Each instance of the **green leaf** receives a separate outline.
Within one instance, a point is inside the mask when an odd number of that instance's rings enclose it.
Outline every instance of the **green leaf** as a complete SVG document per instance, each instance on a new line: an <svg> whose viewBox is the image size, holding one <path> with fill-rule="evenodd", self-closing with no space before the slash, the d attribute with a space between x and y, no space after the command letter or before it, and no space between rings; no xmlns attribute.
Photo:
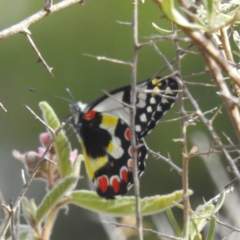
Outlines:
<svg viewBox="0 0 240 240"><path fill-rule="evenodd" d="M182 238L183 236L182 232L175 218L171 209L169 208L167 208L166 211L168 219L171 225L174 230L176 236Z"/></svg>
<svg viewBox="0 0 240 240"><path fill-rule="evenodd" d="M217 219L215 215L212 215L211 217L209 230L207 238L207 240L213 240L214 238L214 236L216 224Z"/></svg>
<svg viewBox="0 0 240 240"><path fill-rule="evenodd" d="M176 7L175 9L174 2L174 0L162 0L161 4L162 8L162 9L164 13L167 17L170 20L174 22L180 26L188 28L197 29L204 29L204 27L198 24L193 23L189 22L187 18L178 11Z"/></svg>
<svg viewBox="0 0 240 240"><path fill-rule="evenodd" d="M168 35L173 33L173 31L169 30L168 30L161 28L154 23L152 23L152 26L159 32L164 35Z"/></svg>
<svg viewBox="0 0 240 240"><path fill-rule="evenodd" d="M37 210L36 217L38 223L48 214L50 210L54 208L59 201L61 200L63 196L69 195L69 190L76 186L75 185L78 179L78 178L71 176L69 176L64 179L49 192L45 197L42 202L39 206Z"/></svg>
<svg viewBox="0 0 240 240"><path fill-rule="evenodd" d="M190 239L195 239L194 237L200 233L206 224L207 220L211 215L214 208L214 205L212 204L208 204L210 205L202 206L203 205L198 206L192 217L192 219L190 223Z"/></svg>
<svg viewBox="0 0 240 240"><path fill-rule="evenodd" d="M71 150L68 139L64 133L64 131L60 131L58 134L56 139L53 144L57 155L58 156L58 160L57 162L62 179L66 176L70 175L72 172L72 166L70 160L70 154ZM55 131L59 129L61 125L54 111L51 107L47 102L40 102L39 105L42 111L45 122Z"/></svg>
<svg viewBox="0 0 240 240"><path fill-rule="evenodd" d="M99 197L95 192L84 190L80 190L72 192L71 197L72 197L71 202L72 203L79 205L79 206L90 210L99 212L109 214L116 216L122 216L135 215L135 197L131 196L118 197L113 200L107 200ZM140 198L141 212L142 215L148 215L162 211L174 206L174 202L178 202L182 200L183 196L183 191L179 190L167 195L161 195L163 196L158 195L141 199ZM193 193L189 190L189 195Z"/></svg>
<svg viewBox="0 0 240 240"><path fill-rule="evenodd" d="M208 21L208 23L211 27L213 23L214 13L214 4L213 0L204 0L204 5L206 10Z"/></svg>
<svg viewBox="0 0 240 240"><path fill-rule="evenodd" d="M22 201L22 205L23 213L24 216L30 225L34 228L36 225L36 215L37 207L35 203L34 199L30 199L29 201L26 197L23 197Z"/></svg>

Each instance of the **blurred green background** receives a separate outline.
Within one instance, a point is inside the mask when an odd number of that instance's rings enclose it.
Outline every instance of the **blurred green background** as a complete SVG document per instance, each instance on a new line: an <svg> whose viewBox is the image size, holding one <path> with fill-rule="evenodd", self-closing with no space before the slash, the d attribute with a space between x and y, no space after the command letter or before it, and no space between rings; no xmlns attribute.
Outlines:
<svg viewBox="0 0 240 240"><path fill-rule="evenodd" d="M69 107L67 102L57 99L46 97L36 93L29 92L27 88L32 87L46 93L69 98L65 90L67 86L72 92L76 99L85 102L91 102L102 94L102 90L111 90L118 87L130 84L130 69L125 66L97 60L83 54L98 55L124 60L131 61L133 52L133 45L132 30L130 26L117 23L116 20L130 22L132 18L132 1L87 0L84 5L77 4L46 17L30 27L31 35L42 55L49 65L54 68L53 73L53 79L41 63L36 63L37 57L23 34L17 34L0 41L0 102L7 108L7 113L0 109L1 120L0 125L0 153L0 189L6 201L15 200L23 185L21 177L21 170L24 166L12 157L12 150L16 149L22 152L30 150L36 150L39 145L38 135L45 130L44 126L33 117L23 104L27 105L37 113L41 114L38 105L39 101L46 100L52 105L61 120L69 115ZM104 219L104 216L97 217L94 213L72 206L66 211L61 211L55 225L51 239L109 239L99 219ZM141 180L141 196L150 196L156 194L166 194L181 188L181 178L176 171L170 171L170 166L161 160L156 160L150 156L147 161L146 171ZM165 122L158 125L147 138L147 142L150 148L166 156L170 153L172 160L181 167L181 152L180 143L173 142L172 138L180 138L180 122ZM33 1L19 0L15 1L1 0L0 5L0 31L24 19L41 9L44 1ZM195 158L190 162L190 187L196 193L192 197L193 208L202 202L202 197L208 199L216 194L210 175L201 159ZM167 20L160 18L162 14L156 5L150 0L143 4L139 4L139 39L141 43L147 41L144 37L157 33L150 23L154 22L162 27L170 28L170 24ZM164 66L164 62L150 45L140 50L137 73L139 82L154 75ZM192 93L204 111L211 109L220 103L220 99L215 97L216 88L207 89L199 87L191 87ZM188 55L182 62L182 74L186 75L204 70L204 65L199 55ZM45 195L45 184L35 180L27 193L28 198L34 198L38 204ZM157 44L170 61L175 55L174 44L168 40ZM228 119L221 116L215 122L222 130L222 126L228 126L223 130L232 137L233 131ZM201 123L197 122L196 126L188 128L190 137L196 139L196 132L207 132ZM174 108L164 116L164 120L178 117L178 105L175 104ZM88 188L88 181L84 168L81 174L85 177L79 181L79 188ZM147 222L147 227L156 229L154 222L158 215L153 218L149 217L143 220ZM187 79L193 81L209 82L209 77L203 76ZM80 150L80 146L75 137L71 137L72 146ZM144 239L158 239L153 235L148 235ZM181 210L175 210L178 215L181 222ZM192 110L191 106L186 102L186 110ZM222 187L228 183L223 181ZM189 139L189 146L193 145ZM224 166L228 165L224 161ZM132 189L129 194L133 193Z"/></svg>

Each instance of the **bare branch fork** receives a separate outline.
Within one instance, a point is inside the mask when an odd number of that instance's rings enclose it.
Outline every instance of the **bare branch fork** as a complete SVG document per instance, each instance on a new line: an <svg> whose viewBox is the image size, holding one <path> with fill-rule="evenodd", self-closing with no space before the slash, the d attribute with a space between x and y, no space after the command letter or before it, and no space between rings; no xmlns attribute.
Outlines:
<svg viewBox="0 0 240 240"><path fill-rule="evenodd" d="M31 33L28 28L33 24L38 21L50 14L65 8L73 4L78 3L83 3L83 1L81 0L65 0L61 2L54 5L52 5L52 0L45 0L44 9L43 9L29 17L22 21L12 26L7 28L4 30L0 31L0 40L8 37L18 33L23 33L26 37L32 48L33 48L37 55L40 61L51 75L53 76L52 72L53 68L48 66L47 62L45 61L40 52L34 43L33 39L30 36Z"/></svg>

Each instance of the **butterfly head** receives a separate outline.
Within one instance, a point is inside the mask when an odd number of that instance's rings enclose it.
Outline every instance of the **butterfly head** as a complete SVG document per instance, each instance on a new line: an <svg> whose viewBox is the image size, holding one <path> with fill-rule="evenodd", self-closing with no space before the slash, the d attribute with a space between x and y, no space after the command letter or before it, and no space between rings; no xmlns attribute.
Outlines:
<svg viewBox="0 0 240 240"><path fill-rule="evenodd" d="M81 119L87 106L87 104L81 102L78 102L70 104L71 118L71 124L72 124L74 128L79 128L79 124L81 123Z"/></svg>

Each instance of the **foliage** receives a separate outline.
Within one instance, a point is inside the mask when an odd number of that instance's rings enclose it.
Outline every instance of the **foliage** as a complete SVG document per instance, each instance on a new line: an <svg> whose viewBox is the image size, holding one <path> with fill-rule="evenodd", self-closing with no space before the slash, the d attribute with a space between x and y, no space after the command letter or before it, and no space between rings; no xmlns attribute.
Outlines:
<svg viewBox="0 0 240 240"><path fill-rule="evenodd" d="M238 29L240 14L240 5L234 1L227 3L216 0L189 1L165 0L154 0L155 7L160 9L162 17L158 23L153 22L151 32L156 31L161 35L151 35L149 41L142 43L138 43L138 2L135 0L133 13L134 17L132 21L134 41L133 58L131 62L100 56L96 59L129 66L132 70L132 85L136 84L136 78L138 51L146 46L151 46L164 61L167 72L164 76L175 78L181 87L179 94L179 118L172 120L180 122L180 137L174 141L181 149L177 159L183 158L181 168L168 157L148 149L155 157L163 159L176 172L181 174L182 184L182 190L172 191L168 194L150 196L143 198L138 198L139 189L135 188L135 197L119 197L114 200L101 199L95 192L77 188L78 179L81 181L80 168L83 157L78 151L71 149L70 140L67 136L56 114L47 102L41 102L40 106L47 132L40 135L41 147L36 151L29 151L23 154L15 150L12 155L23 163L27 171L31 176L23 187L22 191L13 206L9 206L1 200L1 205L7 216L0 228L0 238L4 239L11 222L12 226L9 239L16 239L16 233L14 229L17 225L19 239L37 239L45 240L50 239L56 219L60 210L72 204L99 214L106 214L123 218L129 215L136 218L136 227L130 224L126 226L116 221L114 225L136 228L140 240L144 238L142 231L142 216L152 215L166 210L169 223L174 231L175 237L162 230L157 232L152 231L155 235L179 240L216 239L216 236L226 237L227 231L219 231L216 226L220 223L220 228L227 228L236 233L240 230L230 225L232 220L236 225L237 218L233 216L236 210L234 202L238 202L239 198L235 192L231 195L234 200L231 204L228 198L234 181L224 189L219 184L220 180L228 181L226 168L211 167L212 160L219 161L221 156L238 181L240 177L237 165L239 151L240 129L239 99L240 93L240 76L234 54L239 57L233 49L240 49ZM200 179L197 187L193 191L189 189L189 175L198 175L189 168L189 164L195 157L205 162L219 194L208 201L198 205L193 211L190 195L201 187ZM44 9L22 22L0 33L0 38L6 38L17 33L23 33L47 71L52 75L53 69L42 56L32 39L28 27L36 21L40 20L51 12L60 10L78 1L66 0L54 5L46 1ZM197 80L191 82L186 80L189 76L184 76L181 66L183 58L197 53L205 66L203 73L193 73L190 68L190 77L194 76L198 79L204 79L203 83ZM38 205L34 199L28 199L25 194L32 182L41 179L46 183L47 193ZM168 58L158 44L164 40L173 43L176 55L171 62ZM204 89L204 97L216 103L214 108L208 106L208 102L202 107L194 94L200 87ZM235 134L233 139L222 131L223 125L218 123L221 114L229 118L228 124ZM14 223L15 213L19 209L20 203L27 224ZM183 222L183 228L171 208L175 206L182 210ZM163 24L163 19L171 23L172 29L167 29ZM197 127L200 121L201 126L193 135L190 126ZM221 211L222 206L228 209L227 213ZM224 222L221 222L219 216L223 216ZM161 223L156 223L156 228L160 227ZM129 236L123 229L124 236ZM139 3L143 8L145 3ZM206 186L203 191L209 191ZM144 228L144 233L150 230ZM211 97L207 96L210 91ZM178 203L183 201L182 206Z"/></svg>

